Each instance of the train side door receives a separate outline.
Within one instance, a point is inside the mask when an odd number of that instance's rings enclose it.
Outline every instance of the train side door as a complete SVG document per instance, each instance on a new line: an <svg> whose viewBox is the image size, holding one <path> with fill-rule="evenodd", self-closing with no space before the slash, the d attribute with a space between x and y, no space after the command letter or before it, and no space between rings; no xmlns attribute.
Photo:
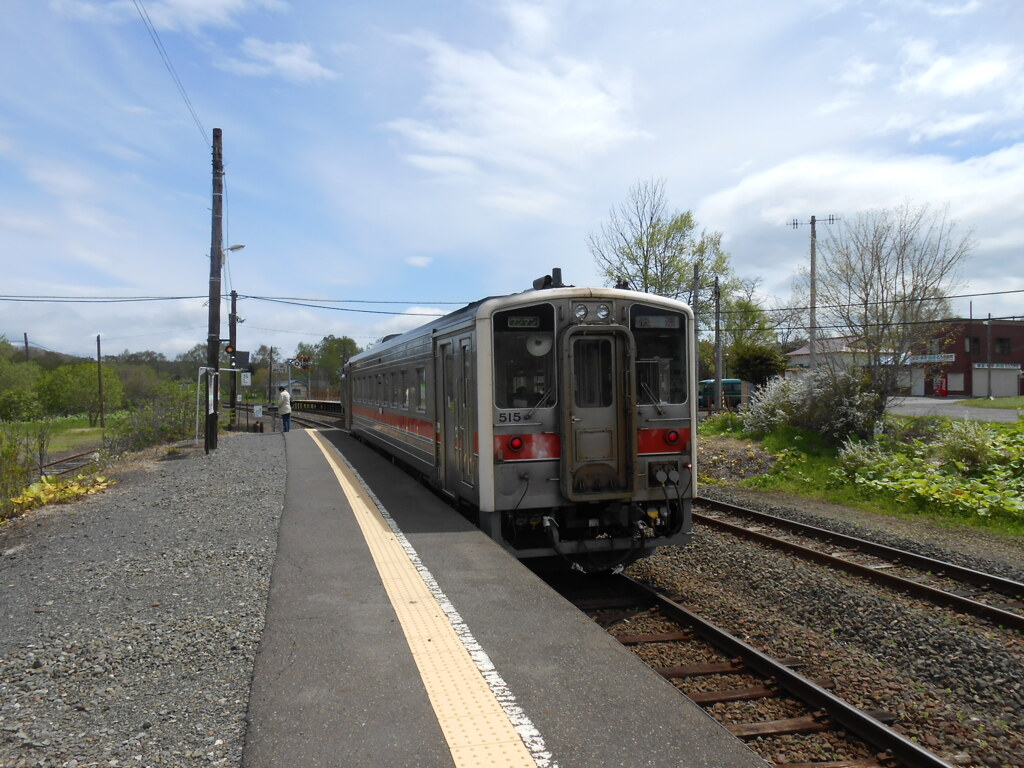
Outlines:
<svg viewBox="0 0 1024 768"><path fill-rule="evenodd" d="M630 448L631 421L629 417L629 360L626 337L616 332L594 333L570 334L565 343L564 401L566 405L564 429L566 449L563 453L562 491L567 498L578 501L618 498L630 495L632 488L632 468L635 463Z"/></svg>
<svg viewBox="0 0 1024 768"><path fill-rule="evenodd" d="M447 340L439 343L437 374L439 446L438 467L442 490L451 495L460 495L459 491L462 485L473 485L474 467L472 416L473 377L472 372L472 349L470 339L466 338L457 341Z"/></svg>

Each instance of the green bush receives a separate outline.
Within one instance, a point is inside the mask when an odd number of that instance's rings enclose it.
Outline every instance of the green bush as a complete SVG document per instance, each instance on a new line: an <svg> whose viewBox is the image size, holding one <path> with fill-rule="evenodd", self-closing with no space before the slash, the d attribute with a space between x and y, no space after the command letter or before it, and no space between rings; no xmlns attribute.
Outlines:
<svg viewBox="0 0 1024 768"><path fill-rule="evenodd" d="M20 440L5 429L0 429L0 520L4 519L17 510L12 501L32 479L35 463L30 453L26 451Z"/></svg>
<svg viewBox="0 0 1024 768"><path fill-rule="evenodd" d="M936 445L936 456L950 469L954 468L969 476L977 476L982 474L989 468L1011 457L1005 441L999 440L995 431L981 422L969 421L959 421L952 423L947 431Z"/></svg>
<svg viewBox="0 0 1024 768"><path fill-rule="evenodd" d="M156 398L129 410L114 414L108 422L108 431L104 441L105 450L115 455L144 448L162 443L188 438L195 426L195 405L193 385L189 382L164 382L159 389Z"/></svg>
<svg viewBox="0 0 1024 768"><path fill-rule="evenodd" d="M700 422L699 431L701 434L712 435L739 435L744 434L744 425L743 420L737 413L730 411L721 411Z"/></svg>

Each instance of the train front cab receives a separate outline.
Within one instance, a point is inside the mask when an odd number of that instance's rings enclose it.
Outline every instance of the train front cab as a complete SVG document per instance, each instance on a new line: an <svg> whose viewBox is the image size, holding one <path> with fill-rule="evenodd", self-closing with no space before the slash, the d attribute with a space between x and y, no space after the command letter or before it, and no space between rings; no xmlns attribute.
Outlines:
<svg viewBox="0 0 1024 768"><path fill-rule="evenodd" d="M480 353L481 402L493 402L492 419L480 418L480 445L493 444L493 461L481 463L481 526L523 558L547 557L553 552L589 570L623 564L650 553L658 544L684 544L691 538L690 503L693 493L693 456L692 427L696 422L692 396L694 361L690 309L679 303L624 291L555 289L486 303L480 313L479 341L492 347Z"/></svg>

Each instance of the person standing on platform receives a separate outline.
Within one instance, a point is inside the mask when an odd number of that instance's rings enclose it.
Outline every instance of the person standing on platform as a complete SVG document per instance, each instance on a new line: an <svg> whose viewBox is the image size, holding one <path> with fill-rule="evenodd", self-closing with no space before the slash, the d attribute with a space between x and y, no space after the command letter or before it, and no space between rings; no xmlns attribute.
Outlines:
<svg viewBox="0 0 1024 768"><path fill-rule="evenodd" d="M282 420L282 427L284 433L290 431L291 413L290 395L285 386L279 386L278 405L278 412Z"/></svg>

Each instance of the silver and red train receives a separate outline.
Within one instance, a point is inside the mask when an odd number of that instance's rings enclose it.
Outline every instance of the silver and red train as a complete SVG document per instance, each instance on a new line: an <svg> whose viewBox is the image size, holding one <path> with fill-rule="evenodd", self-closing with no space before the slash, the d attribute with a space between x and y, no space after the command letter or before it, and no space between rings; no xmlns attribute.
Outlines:
<svg viewBox="0 0 1024 768"><path fill-rule="evenodd" d="M524 293L484 299L411 331L387 339L351 359L345 367L344 406L347 429L422 474L439 491L474 512L479 527L519 559L558 558L586 571L613 569L650 553L658 545L687 543L691 537L691 501L695 491L696 379L693 313L686 304L655 295L616 289L566 287L558 269Z"/></svg>

